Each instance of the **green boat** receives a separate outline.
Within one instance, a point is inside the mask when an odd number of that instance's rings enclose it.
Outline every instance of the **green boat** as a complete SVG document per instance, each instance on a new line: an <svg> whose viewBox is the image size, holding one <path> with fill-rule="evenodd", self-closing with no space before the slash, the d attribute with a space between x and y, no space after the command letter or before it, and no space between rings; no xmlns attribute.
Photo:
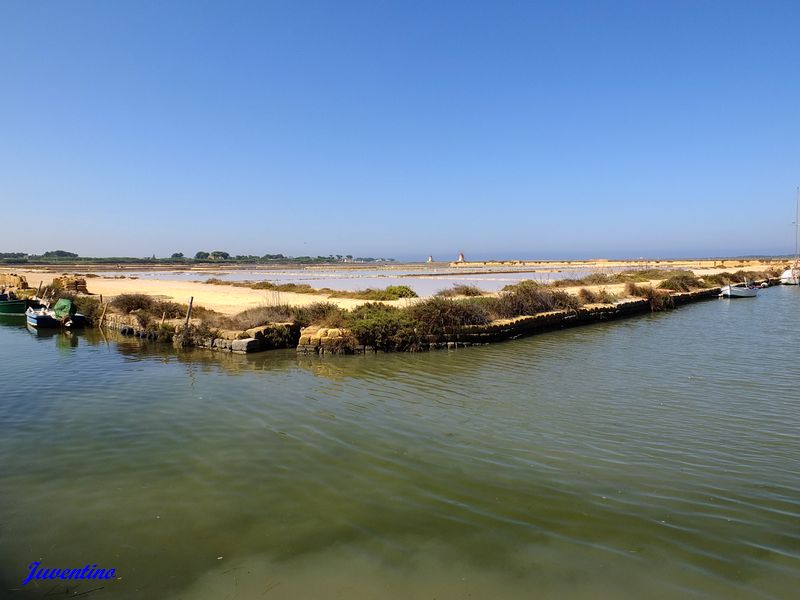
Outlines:
<svg viewBox="0 0 800 600"><path fill-rule="evenodd" d="M3 293L0 296L0 314L9 315L21 315L25 313L28 304L26 300L13 299L9 298L9 294Z"/></svg>

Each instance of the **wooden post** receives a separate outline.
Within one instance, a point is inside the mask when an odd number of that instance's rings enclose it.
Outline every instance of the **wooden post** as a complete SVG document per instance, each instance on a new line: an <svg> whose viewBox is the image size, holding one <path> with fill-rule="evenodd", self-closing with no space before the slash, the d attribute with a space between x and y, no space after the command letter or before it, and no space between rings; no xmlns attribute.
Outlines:
<svg viewBox="0 0 800 600"><path fill-rule="evenodd" d="M108 305L109 304L105 304L99 321L98 324L98 329L102 326Z"/></svg>
<svg viewBox="0 0 800 600"><path fill-rule="evenodd" d="M99 299L102 306L103 303L103 297L101 293L99 296Z"/></svg>
<svg viewBox="0 0 800 600"><path fill-rule="evenodd" d="M185 327L188 327L192 311L193 297L190 297L189 299L187 312L185 322Z"/></svg>
<svg viewBox="0 0 800 600"><path fill-rule="evenodd" d="M40 281L39 285L37 289L36 297L39 298L40 298L41 289L43 284L43 281Z"/></svg>
<svg viewBox="0 0 800 600"><path fill-rule="evenodd" d="M162 314L162 317L160 323L159 328L163 328L164 323L166 315L166 311L165 310Z"/></svg>

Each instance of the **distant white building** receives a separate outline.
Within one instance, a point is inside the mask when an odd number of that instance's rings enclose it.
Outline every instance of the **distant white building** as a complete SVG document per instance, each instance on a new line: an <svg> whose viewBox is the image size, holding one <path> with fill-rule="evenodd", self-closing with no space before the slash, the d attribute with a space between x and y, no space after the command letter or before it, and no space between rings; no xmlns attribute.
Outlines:
<svg viewBox="0 0 800 600"><path fill-rule="evenodd" d="M463 251L460 251L458 255L458 259L457 262L465 262L465 259Z"/></svg>
<svg viewBox="0 0 800 600"><path fill-rule="evenodd" d="M433 262L433 258L432 255L429 255L427 258L427 263L431 263Z"/></svg>

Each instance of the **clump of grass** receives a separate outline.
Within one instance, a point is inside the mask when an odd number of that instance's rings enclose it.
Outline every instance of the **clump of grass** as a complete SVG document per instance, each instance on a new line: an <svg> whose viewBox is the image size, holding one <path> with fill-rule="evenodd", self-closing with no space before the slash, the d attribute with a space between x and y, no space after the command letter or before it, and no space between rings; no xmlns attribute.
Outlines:
<svg viewBox="0 0 800 600"><path fill-rule="evenodd" d="M661 282L658 287L661 289L683 292L687 292L696 289L703 288L704 284L698 277L692 274L684 274L671 277Z"/></svg>
<svg viewBox="0 0 800 600"><path fill-rule="evenodd" d="M734 273L727 272L727 271L711 275L703 275L702 280L707 287L723 286L733 283L739 283L779 276L780 274L777 270L757 271L745 271L741 270Z"/></svg>
<svg viewBox="0 0 800 600"><path fill-rule="evenodd" d="M616 282L609 276L603 273L592 273L582 278L567 278L556 280L551 284L555 287L574 287L588 285L603 285Z"/></svg>
<svg viewBox="0 0 800 600"><path fill-rule="evenodd" d="M475 286L463 284L456 284L449 288L440 290L434 295L441 297L453 297L457 296L474 297L480 297L484 295L484 292L479 288Z"/></svg>
<svg viewBox="0 0 800 600"><path fill-rule="evenodd" d="M314 325L318 325L330 327L343 327L347 321L348 312L335 304L328 302L318 302L302 307L292 308L293 318L303 326Z"/></svg>
<svg viewBox="0 0 800 600"><path fill-rule="evenodd" d="M585 288L581 288L578 293L578 298L582 304L612 304L617 300L617 296L603 288L603 289L595 291Z"/></svg>
<svg viewBox="0 0 800 600"><path fill-rule="evenodd" d="M133 293L135 294L122 294L117 296L110 302L111 306L125 313L130 313L139 310L150 311L154 306L156 301L153 297L143 294Z"/></svg>
<svg viewBox="0 0 800 600"><path fill-rule="evenodd" d="M519 316L533 315L538 313L563 309L577 309L580 305L580 299L561 290L555 290L550 287L531 280L525 280L516 285L506 286L497 298L490 299L489 306L490 310L498 316L504 318L511 318Z"/></svg>
<svg viewBox="0 0 800 600"><path fill-rule="evenodd" d="M651 311L656 312L665 310L674 307L674 302L668 291L655 289L651 286L639 286L629 281L626 285L626 294L630 296L642 298L649 301L650 305Z"/></svg>
<svg viewBox="0 0 800 600"><path fill-rule="evenodd" d="M705 285L709 287L720 286L728 285L734 281L732 273L727 272L723 272L718 274L708 275L704 275L702 279Z"/></svg>
<svg viewBox="0 0 800 600"><path fill-rule="evenodd" d="M279 306L264 306L247 309L233 316L218 320L223 329L244 330L275 322L285 322L293 320L292 309L284 304ZM203 321L208 322L208 318Z"/></svg>

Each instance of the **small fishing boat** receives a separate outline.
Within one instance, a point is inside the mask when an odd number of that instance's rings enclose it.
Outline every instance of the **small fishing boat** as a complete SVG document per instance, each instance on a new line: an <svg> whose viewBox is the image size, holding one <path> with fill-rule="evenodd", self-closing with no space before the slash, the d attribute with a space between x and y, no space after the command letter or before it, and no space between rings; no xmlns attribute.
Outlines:
<svg viewBox="0 0 800 600"><path fill-rule="evenodd" d="M751 284L730 284L722 287L719 297L724 298L740 298L757 297L757 288Z"/></svg>
<svg viewBox="0 0 800 600"><path fill-rule="evenodd" d="M7 315L23 315L27 307L27 301L14 298L12 294L6 293L0 293L0 314Z"/></svg>
<svg viewBox="0 0 800 600"><path fill-rule="evenodd" d="M75 306L71 300L62 298L58 300L52 309L48 307L37 308L29 307L25 313L27 324L32 327L39 328L75 328L83 326L85 322L85 317L76 311Z"/></svg>

